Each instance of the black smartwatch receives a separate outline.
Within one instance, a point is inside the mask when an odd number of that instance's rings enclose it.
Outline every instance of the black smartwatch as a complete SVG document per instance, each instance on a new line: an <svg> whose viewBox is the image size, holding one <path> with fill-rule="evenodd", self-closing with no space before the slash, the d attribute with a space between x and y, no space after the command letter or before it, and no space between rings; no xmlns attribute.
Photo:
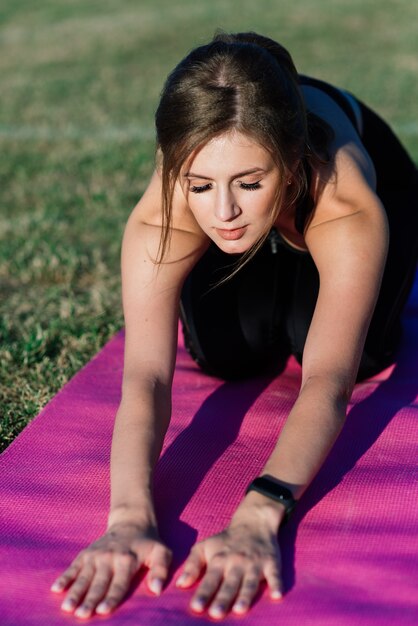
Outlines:
<svg viewBox="0 0 418 626"><path fill-rule="evenodd" d="M270 498L283 504L285 508L285 515L283 523L287 522L291 514L297 503L293 496L292 492L289 489L270 479L265 476L258 477L251 482L247 488L246 494L252 490L256 491Z"/></svg>

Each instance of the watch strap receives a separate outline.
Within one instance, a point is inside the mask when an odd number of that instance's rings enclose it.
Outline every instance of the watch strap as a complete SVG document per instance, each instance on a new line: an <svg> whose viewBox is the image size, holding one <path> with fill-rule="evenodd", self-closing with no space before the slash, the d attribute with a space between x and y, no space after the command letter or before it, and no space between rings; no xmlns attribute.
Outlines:
<svg viewBox="0 0 418 626"><path fill-rule="evenodd" d="M246 494L252 490L256 491L282 504L285 508L285 515L283 523L287 522L291 514L297 503L293 496L292 492L286 487L277 482L270 479L265 476L261 476L254 479L247 487Z"/></svg>

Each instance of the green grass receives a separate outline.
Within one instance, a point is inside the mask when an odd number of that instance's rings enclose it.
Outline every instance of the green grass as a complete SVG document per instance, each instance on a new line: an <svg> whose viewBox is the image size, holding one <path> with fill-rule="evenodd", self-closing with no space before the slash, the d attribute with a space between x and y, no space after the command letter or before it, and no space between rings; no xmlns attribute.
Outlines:
<svg viewBox="0 0 418 626"><path fill-rule="evenodd" d="M190 48L209 39L217 27L227 30L256 30L279 40L290 49L300 71L329 80L354 91L390 121L417 162L418 158L417 80L418 58L415 6L410 0L317 0L280 1L180 0L175 3L169 0L38 0L3 0L0 9L0 71L2 78L0 114L0 449L4 449L55 393L123 324L120 300L119 260L121 236L126 219L143 191L153 165L153 115L165 75Z"/></svg>

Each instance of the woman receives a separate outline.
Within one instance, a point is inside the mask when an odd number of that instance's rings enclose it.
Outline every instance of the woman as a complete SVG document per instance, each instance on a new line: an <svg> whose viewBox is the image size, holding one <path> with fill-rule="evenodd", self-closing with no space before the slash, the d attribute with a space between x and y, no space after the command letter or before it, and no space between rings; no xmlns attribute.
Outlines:
<svg viewBox="0 0 418 626"><path fill-rule="evenodd" d="M126 343L122 397L116 418L111 459L111 507L106 534L80 554L53 586L54 591L69 590L61 608L82 617L110 613L122 600L134 575L142 565L149 568L147 582L154 594L160 594L170 568L171 550L160 540L152 498L152 477L170 419L171 387L175 361L178 315L182 318L187 347L207 373L231 379L278 367L291 352L302 362L302 388L274 450L223 532L194 545L176 584L187 589L204 574L191 600L191 609L216 617L247 612L262 580L266 580L271 598L282 598L278 529L319 470L342 427L355 380L375 373L391 362L400 336L400 314L413 280L418 251L417 169L384 122L351 95L322 82L298 75L287 51L274 41L251 33L218 36L209 44L192 51L169 76L156 115L158 146L156 170L146 192L127 221L122 250L123 301L126 326Z"/></svg>

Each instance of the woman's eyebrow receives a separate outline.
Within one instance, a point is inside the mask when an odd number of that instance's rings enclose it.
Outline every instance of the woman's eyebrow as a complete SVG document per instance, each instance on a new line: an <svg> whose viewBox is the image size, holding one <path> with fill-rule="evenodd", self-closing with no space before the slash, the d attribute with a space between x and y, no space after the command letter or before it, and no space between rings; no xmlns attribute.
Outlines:
<svg viewBox="0 0 418 626"><path fill-rule="evenodd" d="M261 173L265 173L267 171L262 168L256 167L258 168L253 168L233 175L231 178L232 179L245 176L251 174L259 172ZM184 173L184 177L189 178L196 178L206 180L211 180L210 177L209 177L195 173L189 172Z"/></svg>

